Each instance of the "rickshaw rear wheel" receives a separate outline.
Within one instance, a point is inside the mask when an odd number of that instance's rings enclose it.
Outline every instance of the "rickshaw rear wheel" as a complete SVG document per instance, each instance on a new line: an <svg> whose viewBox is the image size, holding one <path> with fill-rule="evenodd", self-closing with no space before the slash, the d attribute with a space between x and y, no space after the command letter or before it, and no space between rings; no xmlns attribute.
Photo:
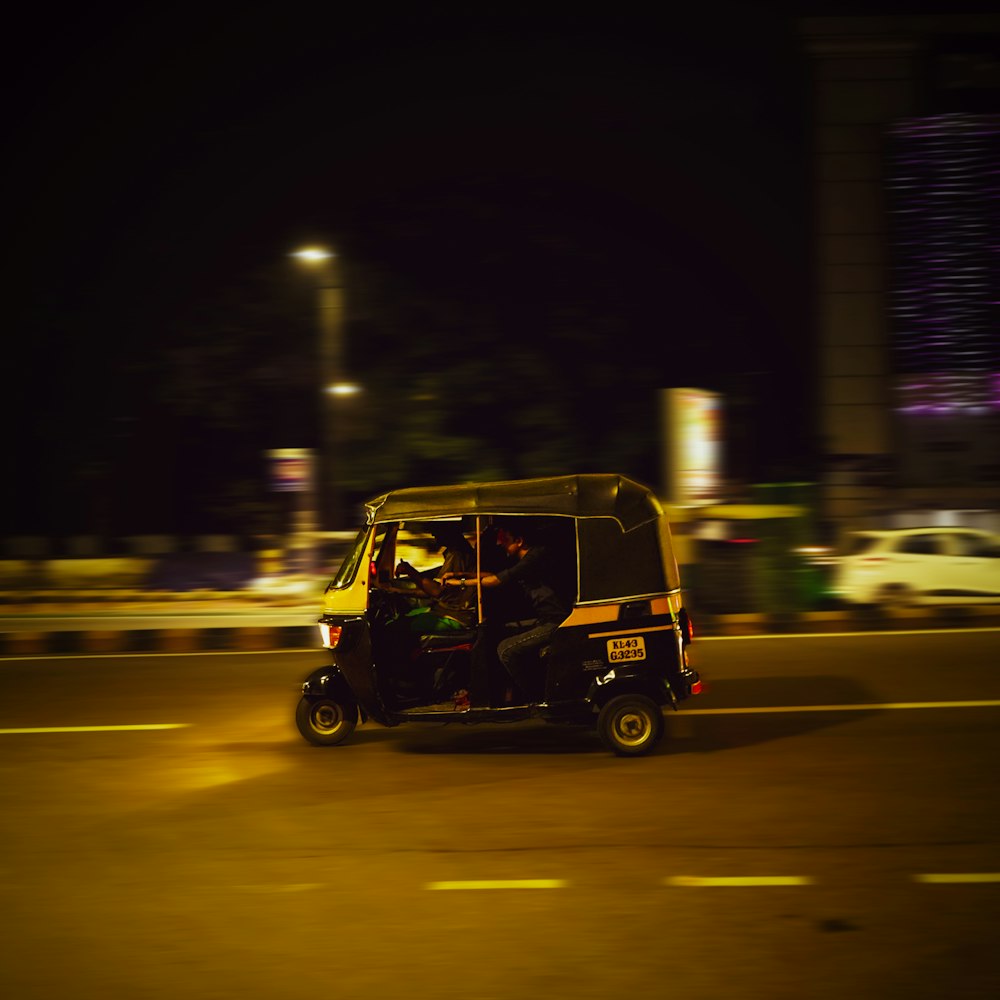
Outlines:
<svg viewBox="0 0 1000 1000"><path fill-rule="evenodd" d="M316 698L302 697L296 709L296 724L302 736L310 743L317 746L331 746L344 742L355 730L358 716L357 707L354 703L328 696Z"/></svg>
<svg viewBox="0 0 1000 1000"><path fill-rule="evenodd" d="M601 708L597 722L597 731L605 747L618 756L639 756L651 752L662 738L664 727L662 709L653 699L641 694L622 694L612 698Z"/></svg>

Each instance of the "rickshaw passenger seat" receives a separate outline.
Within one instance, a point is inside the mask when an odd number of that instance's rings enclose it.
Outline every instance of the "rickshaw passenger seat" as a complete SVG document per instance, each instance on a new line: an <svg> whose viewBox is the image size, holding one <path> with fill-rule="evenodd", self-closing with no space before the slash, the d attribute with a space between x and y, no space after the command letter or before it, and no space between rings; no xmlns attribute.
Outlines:
<svg viewBox="0 0 1000 1000"><path fill-rule="evenodd" d="M419 649L424 650L449 649L457 647L463 647L470 648L476 637L476 631L457 631L443 634L429 634L420 636Z"/></svg>
<svg viewBox="0 0 1000 1000"><path fill-rule="evenodd" d="M538 624L538 619L533 618L516 621L509 621L504 623L505 630L509 633L514 633L526 631Z"/></svg>

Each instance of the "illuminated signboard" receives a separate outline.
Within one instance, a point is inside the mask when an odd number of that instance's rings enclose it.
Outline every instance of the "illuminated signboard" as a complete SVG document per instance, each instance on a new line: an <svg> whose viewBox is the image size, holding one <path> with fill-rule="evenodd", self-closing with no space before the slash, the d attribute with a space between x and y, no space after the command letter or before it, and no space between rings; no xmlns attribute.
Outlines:
<svg viewBox="0 0 1000 1000"><path fill-rule="evenodd" d="M663 478L664 498L670 503L678 505L693 505L716 502L722 496L722 399L720 393L694 388L670 388L661 391Z"/></svg>
<svg viewBox="0 0 1000 1000"><path fill-rule="evenodd" d="M275 449L267 453L270 464L271 489L276 492L312 492L313 458L311 449L293 448L295 449Z"/></svg>

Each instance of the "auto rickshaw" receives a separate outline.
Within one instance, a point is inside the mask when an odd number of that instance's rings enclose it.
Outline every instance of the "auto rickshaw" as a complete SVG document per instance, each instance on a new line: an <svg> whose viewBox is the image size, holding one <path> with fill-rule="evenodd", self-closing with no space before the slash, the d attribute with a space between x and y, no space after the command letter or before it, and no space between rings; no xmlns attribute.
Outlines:
<svg viewBox="0 0 1000 1000"><path fill-rule="evenodd" d="M618 474L581 474L546 478L393 490L365 503L366 522L326 590L318 629L333 661L314 670L303 683L295 721L305 740L319 747L340 744L369 719L389 728L406 723L498 723L540 718L548 722L593 727L608 750L621 757L648 754L663 737L663 712L702 690L698 673L688 665L692 626L685 610L668 520L657 497L649 487ZM430 527L441 521L457 522L475 547L477 570L494 570L501 551L491 539L497 525L528 517L543 534L550 564L559 566L565 604L572 609L538 654L538 668L545 683L541 697L522 693L493 653L500 638L531 626L530 611L512 599L516 586L477 590L473 625L462 631L417 637L405 652L391 639L393 621L428 598L414 588L411 593L393 573L400 559L434 565ZM486 685L472 683L473 663L486 664ZM478 702L469 701L468 691L476 687Z"/></svg>

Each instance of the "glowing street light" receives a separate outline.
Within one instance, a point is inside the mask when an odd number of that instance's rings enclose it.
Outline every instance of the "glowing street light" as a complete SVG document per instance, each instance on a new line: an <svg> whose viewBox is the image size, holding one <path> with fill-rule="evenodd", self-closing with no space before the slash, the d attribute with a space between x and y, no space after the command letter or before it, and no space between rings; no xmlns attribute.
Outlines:
<svg viewBox="0 0 1000 1000"><path fill-rule="evenodd" d="M361 388L357 383L343 382L327 385L323 391L329 394L340 396L351 396L360 393Z"/></svg>
<svg viewBox="0 0 1000 1000"><path fill-rule="evenodd" d="M323 400L322 411L322 446L319 462L320 497L328 529L336 530L343 527L342 492L337 471L344 439L343 428L345 415L341 401L360 392L360 387L344 379L343 350L343 288L337 254L321 246L302 247L291 254L317 274L319 349L318 381Z"/></svg>
<svg viewBox="0 0 1000 1000"><path fill-rule="evenodd" d="M334 254L327 250L316 247L307 247L294 252L291 255L305 262L311 263L315 263L327 260L335 256Z"/></svg>

